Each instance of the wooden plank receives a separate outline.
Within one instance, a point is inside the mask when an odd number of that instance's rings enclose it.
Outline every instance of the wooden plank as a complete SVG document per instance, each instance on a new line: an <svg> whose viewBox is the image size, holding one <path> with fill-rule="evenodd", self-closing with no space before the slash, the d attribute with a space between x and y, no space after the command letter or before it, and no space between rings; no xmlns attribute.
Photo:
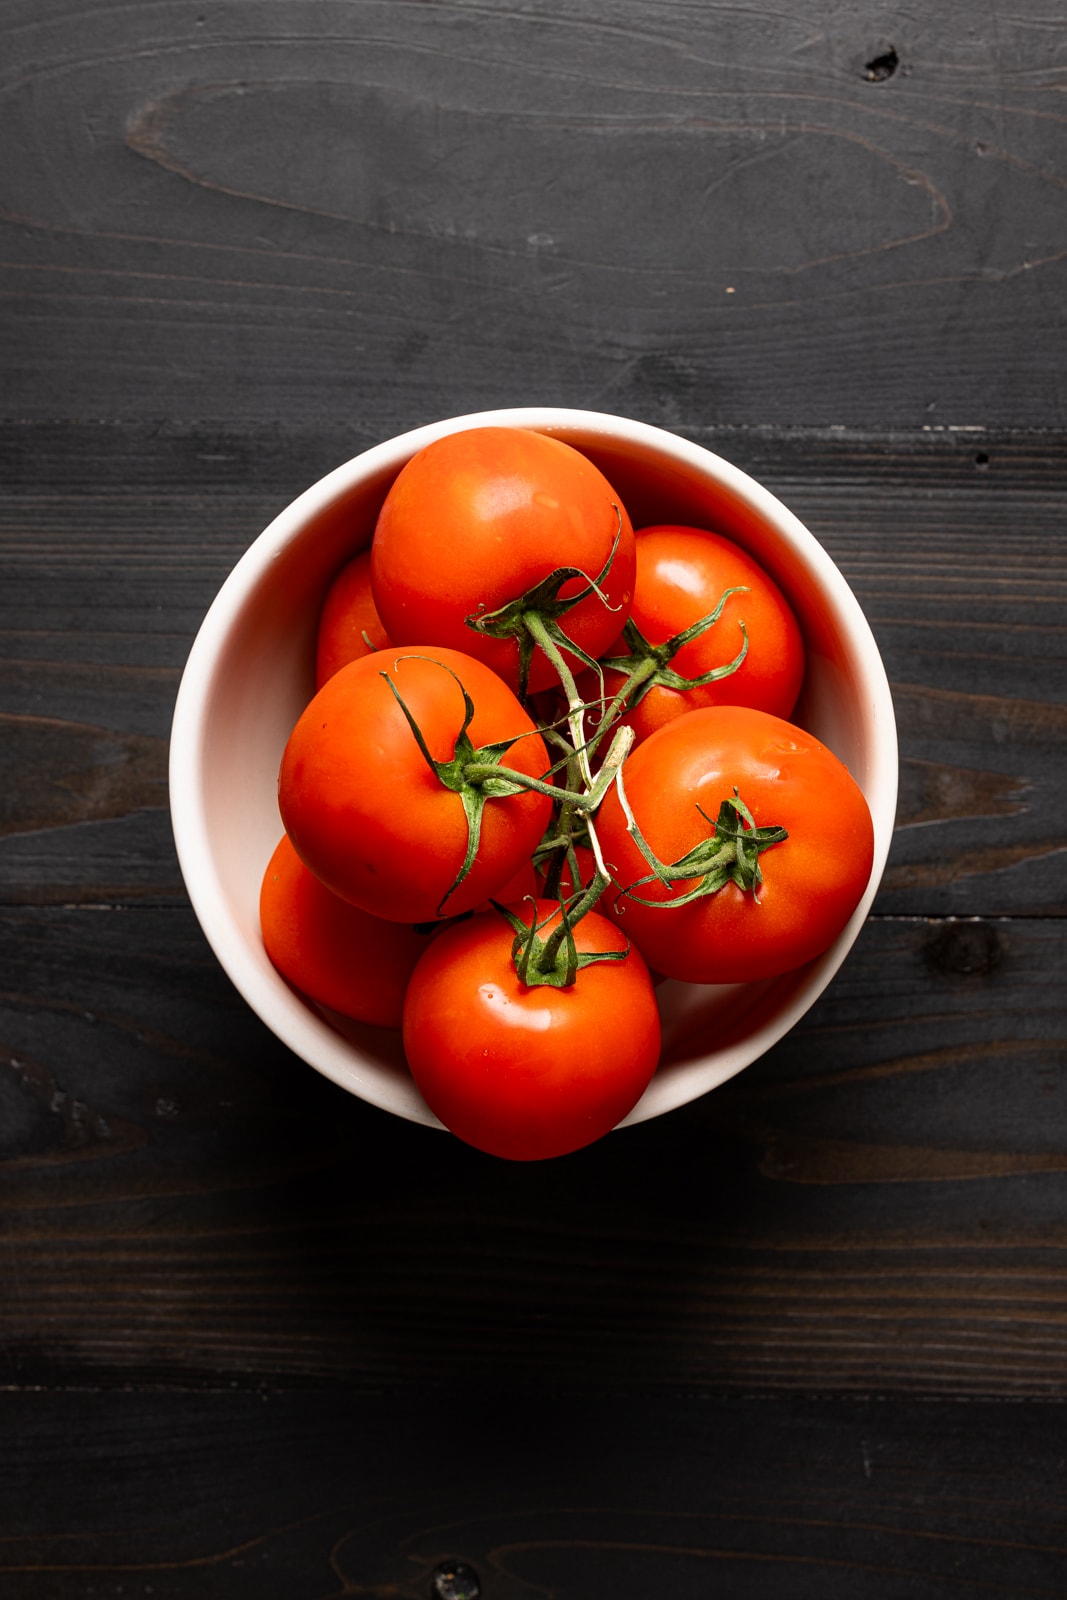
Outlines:
<svg viewBox="0 0 1067 1600"><path fill-rule="evenodd" d="M0 24L0 282L5 349L0 394L0 1225L0 1589L20 1600L134 1592L165 1596L427 1595L436 1562L459 1557L481 1574L483 1598L744 1594L747 1600L1067 1592L1063 1408L1067 1371L1063 780L1067 266L1063 29L1042 0L979 16L962 2L920 16L813 0L772 16L717 0L555 6L431 0L127 6L10 0ZM295 492L360 448L437 416L538 401L622 412L718 448L778 491L823 539L866 607L893 682L902 748L900 823L876 912L827 995L778 1048L714 1096L547 1167L510 1167L352 1100L290 1056L236 997L198 930L177 872L166 809L167 736L174 693L195 628L236 557Z"/></svg>
<svg viewBox="0 0 1067 1600"><path fill-rule="evenodd" d="M964 5L874 16L819 0L774 16L724 3L548 7L366 3L260 7L223 0L204 16L174 0L130 11L45 1L7 7L0 138L17 155L4 176L0 230L9 416L350 420L396 433L426 401L447 414L526 400L598 405L655 421L917 427L929 421L1062 428L1067 234L1061 130L1062 48L1044 0L1022 0L987 28Z"/></svg>
<svg viewBox="0 0 1067 1600"><path fill-rule="evenodd" d="M29 909L4 914L5 991L0 1009L0 1172L8 1290L0 1302L0 1335L10 1380L23 1384L334 1382L365 1389L419 1381L644 1391L1062 1396L1067 1386L1065 1011L1061 930L1051 919L964 922L873 920L835 983L797 1030L737 1080L692 1106L551 1164L504 1164L361 1104L308 1070L271 1038L229 988L186 910Z"/></svg>
<svg viewBox="0 0 1067 1600"><path fill-rule="evenodd" d="M787 1594L797 1600L946 1600L960 1594L1051 1600L1067 1583L1062 1407L974 1405L662 1400L456 1393L358 1397L341 1391L307 1394L0 1394L0 1427L22 1447L0 1455L0 1578L12 1600L68 1600L97 1592L234 1600L346 1593L426 1600L439 1565L461 1563L477 1577L482 1600L676 1597L685 1600L720 1592L767 1600Z"/></svg>
<svg viewBox="0 0 1067 1600"><path fill-rule="evenodd" d="M886 437L703 429L696 437L767 483L808 523L838 562L867 611L894 687L902 754L900 822L878 910L906 915L1062 914L1067 898L1060 791L1067 726L1064 511L1067 468L1065 438L950 432ZM6 428L0 435L0 455L10 463L10 491L0 507L5 582L0 595L0 708L6 752L18 775L0 801L0 858L8 900L53 902L182 897L165 811L166 739L181 667L204 612L235 559L290 497L369 440L341 431L267 433L44 426Z"/></svg>

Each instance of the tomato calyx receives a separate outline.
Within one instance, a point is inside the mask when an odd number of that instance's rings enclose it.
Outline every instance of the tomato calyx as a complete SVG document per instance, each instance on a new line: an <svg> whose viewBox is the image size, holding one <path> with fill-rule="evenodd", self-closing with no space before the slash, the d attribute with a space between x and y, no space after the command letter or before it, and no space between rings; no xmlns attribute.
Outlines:
<svg viewBox="0 0 1067 1600"><path fill-rule="evenodd" d="M620 900L626 896L639 904L653 907L676 908L715 893L731 882L758 903L763 876L759 858L764 851L788 839L787 831L777 824L757 827L751 812L735 788L732 796L723 800L714 823L699 804L696 809L714 831L674 863L662 863L643 836L627 800L620 777L618 791L628 830L652 871L621 890ZM668 899L649 898L634 892L655 881L670 890ZM672 887L682 880L695 880L690 887L675 895Z"/></svg>
<svg viewBox="0 0 1067 1600"><path fill-rule="evenodd" d="M511 954L518 977L528 988L540 983L562 988L572 986L580 969L601 961L623 961L630 952L629 941L621 951L578 952L574 935L575 926L594 908L613 881L604 860L591 815L577 813L565 802L555 830L548 833L534 857L535 864L550 862L542 899L555 899L559 907L559 918L546 940L539 937L542 929L555 919L555 911L539 925L535 913L529 925L507 908L493 903L516 931ZM575 849L584 848L593 853L594 873L587 883L583 883ZM565 869L574 888L568 896L562 892L561 881Z"/></svg>
<svg viewBox="0 0 1067 1600"><path fill-rule="evenodd" d="M518 978L527 988L542 984L564 989L573 985L580 970L601 961L623 961L630 952L629 941L622 950L580 952L573 933L581 919L593 910L613 881L604 861L592 818L587 814L576 815L569 803L564 803L555 830L550 830L534 858L535 864L548 860L550 864L542 900L556 900L559 908L538 924L535 903L530 922L524 921L517 913L493 901L494 908L509 922L515 934L511 955ZM588 883L583 883L575 849L582 846L593 854L594 870ZM564 867L575 889L565 896L560 885ZM546 939L540 933L551 923L555 924Z"/></svg>
<svg viewBox="0 0 1067 1600"><path fill-rule="evenodd" d="M505 799L531 789L555 798L557 792L551 783L502 767L501 762L513 745L528 736L528 731L478 748L467 733L476 711L473 700L458 676L445 663L436 663L451 675L461 691L464 709L463 720L454 742L452 757L440 761L431 754L421 729L389 674L382 671L381 676L388 685L404 716L426 763L443 786L458 795L462 803L467 824L467 843L464 858L454 881L438 905L438 916L442 915L447 902L467 877L477 856L485 803L491 799Z"/></svg>
<svg viewBox="0 0 1067 1600"><path fill-rule="evenodd" d="M514 931L511 958L520 982L526 987L547 986L563 989L574 986L580 970L597 963L625 961L630 952L629 942L623 950L578 951L573 928L607 886L611 879L599 873L589 887L566 899L560 897L558 922L555 912L539 923L534 915L528 923L514 911L494 901L493 908L505 918ZM542 938L542 931L552 922L556 923L547 938Z"/></svg>
<svg viewBox="0 0 1067 1600"><path fill-rule="evenodd" d="M662 686L683 692L707 686L735 673L745 660L749 645L747 629L743 621L738 622L743 637L741 648L731 661L695 676L687 677L677 672L670 664L682 648L705 633L718 621L727 602L734 594L748 592L748 585L739 585L726 589L712 611L657 645L648 641L632 618L627 620L623 632L629 653L605 659L601 664L603 670L614 670L624 674L625 681L605 713L604 721L609 723L617 716L636 707L653 686Z"/></svg>
<svg viewBox="0 0 1067 1600"><path fill-rule="evenodd" d="M453 746L453 756L446 761L437 760L430 752L418 723L388 673L380 673L394 696L428 765L445 787L463 795L467 789L475 788L486 798L499 798L518 793L525 787L542 789L553 797L556 792L554 788L526 775L499 768L502 758L513 745L529 735L528 730L490 745L476 747L467 733L476 711L473 700L458 676L446 664L437 662L453 678L461 692L464 706L464 717ZM427 658L397 657L397 659L433 659Z"/></svg>
<svg viewBox="0 0 1067 1600"><path fill-rule="evenodd" d="M453 678L462 696L464 715L448 760L435 759L416 719L388 672L379 674L388 685L408 725L424 761L442 785L460 797L467 824L467 839L464 857L454 881L438 905L436 914L443 916L448 901L470 873L478 853L485 804L490 800L506 799L530 790L544 795L557 804L568 821L595 811L618 773L635 737L629 728L618 729L599 772L583 785L583 774L573 752L540 778L505 766L504 759L513 746L529 736L529 730L478 748L467 733L476 711L473 700L457 674L443 662L435 662ZM569 788L552 782L555 772L566 765L568 780L584 786ZM397 656L395 660L422 659L432 661L431 657Z"/></svg>
<svg viewBox="0 0 1067 1600"><path fill-rule="evenodd" d="M564 651L575 657L585 666L600 673L599 664L561 628L560 619L594 593L609 609L612 605L602 587L610 572L622 537L623 523L621 509L615 504L616 529L611 548L600 572L593 580L582 569L571 566L559 566L521 595L491 611L480 611L465 618L466 625L476 632L498 639L515 639L519 651L518 696L521 702L526 700L530 666L535 648L541 647L566 684L566 667L561 673L559 652ZM583 579L585 587L566 597L559 595L563 585L575 579Z"/></svg>

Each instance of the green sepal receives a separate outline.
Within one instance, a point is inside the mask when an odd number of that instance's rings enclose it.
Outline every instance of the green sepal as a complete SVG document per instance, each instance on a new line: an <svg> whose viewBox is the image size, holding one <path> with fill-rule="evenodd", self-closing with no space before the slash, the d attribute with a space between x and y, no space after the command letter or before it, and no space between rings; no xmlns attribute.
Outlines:
<svg viewBox="0 0 1067 1600"><path fill-rule="evenodd" d="M726 590L712 611L658 645L650 644L631 617L624 626L623 635L629 647L629 654L606 659L600 664L604 670L613 669L635 680L629 690L622 691L622 707L625 712L634 709L651 689L658 685L681 691L705 687L735 673L744 661L749 645L747 630L743 620L739 624L742 635L742 647L731 661L688 679L669 666L676 654L687 644L699 637L718 621L729 598L736 593L749 592L744 584Z"/></svg>
<svg viewBox="0 0 1067 1600"><path fill-rule="evenodd" d="M606 606L611 606L601 587L610 572L622 534L622 518L618 507L614 507L618 525L610 552L599 574L593 580L580 568L565 565L554 570L524 593L492 611L481 612L465 617L465 624L473 630L492 638L516 640L519 653L518 695L521 701L526 697L530 665L534 650L543 640L532 637L528 620L531 614L540 619L544 633L555 647L577 658L584 666L600 673L599 663L560 628L559 619L592 594L597 594ZM571 596L561 598L559 592L565 583L574 579L584 579L585 587Z"/></svg>
<svg viewBox="0 0 1067 1600"><path fill-rule="evenodd" d="M717 892L731 882L758 902L758 891L763 879L759 858L764 851L788 839L787 830L777 825L757 827L750 811L734 789L733 796L723 800L715 823L699 805L697 809L713 833L676 861L667 865L659 860L641 832L629 807L625 806L629 831L651 871L621 892L641 905L672 909ZM658 882L670 889L675 882L696 878L696 882L688 889L667 899L651 899L633 892L652 882Z"/></svg>
<svg viewBox="0 0 1067 1600"><path fill-rule="evenodd" d="M546 986L565 988L573 986L580 970L601 962L626 960L630 952L629 943L625 950L598 952L578 952L574 938L571 911L584 896L580 894L559 901L563 936L558 938L559 930L546 941L541 938L540 931L547 923L538 924L535 916L528 924L508 908L495 901L489 903L504 917L515 933L511 953L516 972L521 982L527 987Z"/></svg>
<svg viewBox="0 0 1067 1600"><path fill-rule="evenodd" d="M525 792L530 784L514 781L504 769L499 776L482 775L473 783L468 776L468 768L475 763L491 766L498 765L511 746L530 735L525 731L510 738L477 749L469 736L468 729L475 713L473 701L457 675L444 662L436 662L456 680L463 696L464 718L454 744L452 758L442 762L432 756L419 726L387 671L380 674L392 692L428 766L442 784L460 797L467 822L467 844L464 859L453 883L437 907L438 915L442 915L447 902L469 874L477 855L484 809L487 800L505 798ZM411 656L406 659L433 660L429 657Z"/></svg>

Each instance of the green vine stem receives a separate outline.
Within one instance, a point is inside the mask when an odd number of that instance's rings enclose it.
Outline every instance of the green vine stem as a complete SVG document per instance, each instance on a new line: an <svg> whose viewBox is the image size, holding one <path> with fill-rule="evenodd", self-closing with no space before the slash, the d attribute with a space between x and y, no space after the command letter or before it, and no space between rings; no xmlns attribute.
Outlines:
<svg viewBox="0 0 1067 1600"><path fill-rule="evenodd" d="M420 726L387 671L382 674L403 714L426 764L445 787L459 795L467 821L467 841L464 859L455 880L437 908L441 915L447 902L468 875L478 854L484 805L491 799L505 799L527 790L543 794L565 809L569 824L574 813L587 815L596 810L619 771L634 741L633 730L620 726L600 770L583 789L570 789L502 765L508 749L529 735L528 731L477 749L467 733L476 709L469 694L454 670L439 662L461 689L465 714L448 760L438 760L431 754Z"/></svg>
<svg viewBox="0 0 1067 1600"><path fill-rule="evenodd" d="M555 669L567 699L567 719L573 746L583 781L588 789L593 783L589 752L584 728L586 706L578 690L575 678L556 642L554 631L549 628L538 611L530 610L524 614L524 622L529 635L540 647ZM596 670L601 671L596 663L592 664Z"/></svg>
<svg viewBox="0 0 1067 1600"><path fill-rule="evenodd" d="M727 601L735 594L748 592L747 586L739 585L725 590L712 611L658 645L650 644L631 617L624 626L623 635L629 647L629 654L609 658L598 665L602 680L604 671L614 670L624 674L624 682L603 711L600 720L601 731L589 742L591 754L595 749L599 738L610 729L619 717L637 706L652 687L663 686L682 692L704 687L734 674L746 658L749 646L747 629L743 620L738 622L742 637L741 648L731 661L695 676L686 677L676 672L669 664L681 649L710 629L720 618Z"/></svg>
<svg viewBox="0 0 1067 1600"><path fill-rule="evenodd" d="M737 791L722 801L716 821L696 807L712 832L676 862L662 863L642 833L625 794L623 767L637 735L622 719L656 683L683 691L704 686L737 672L748 651L748 634L741 621L742 646L732 661L689 679L669 665L679 650L717 623L729 598L745 586L725 590L714 610L659 645L650 644L630 619L622 631L630 653L598 663L563 633L558 620L580 597L599 590L613 559L621 530L621 520L605 570L578 595L561 602L557 591L567 579L586 575L563 567L524 596L495 613L466 620L474 629L499 637L516 637L520 650L520 683L524 692L532 650L539 647L554 668L567 704L564 715L538 730L560 757L540 778L508 767L503 758L527 732L476 749L468 734L475 707L462 682L443 662L463 694L464 718L448 761L433 759L420 728L388 673L382 673L401 709L425 760L443 785L460 795L469 827L465 855L457 877L438 908L439 915L476 860L485 803L531 790L552 799L556 817L534 860L550 860L544 897L558 899L559 921L545 939L535 918L529 925L501 906L515 933L513 957L522 982L571 985L581 967L599 959L623 959L627 951L584 956L575 948L574 927L592 910L611 883L595 828L594 816L611 785L615 783L629 832L650 870L619 893L640 904L668 908L683 906L732 882L757 900L762 878L760 854L789 837L780 826L758 827ZM624 673L624 683L609 701L584 701L567 654L597 673L602 687L606 667ZM575 843L588 844L595 864L592 879L582 884ZM667 899L652 899L637 892L654 882L668 889ZM596 705L601 707L596 734L586 738L586 718ZM604 761L595 769L595 753L610 732L611 738ZM566 897L559 892L564 870L568 871L573 891ZM679 894L673 888L684 880L689 885Z"/></svg>
<svg viewBox="0 0 1067 1600"><path fill-rule="evenodd" d="M623 532L623 520L620 508L613 504L616 527L610 551L599 574L593 580L579 567L558 567L523 594L490 612L481 611L465 618L466 625L475 631L494 638L515 639L519 653L518 693L521 702L526 700L530 664L535 647L550 637L557 650L566 649L590 669L599 671L598 663L562 631L559 620L581 602L595 593L609 610L611 605L602 587L613 565ZM580 578L585 587L562 599L559 593L565 583ZM530 626L531 618L537 618L537 633Z"/></svg>
<svg viewBox="0 0 1067 1600"><path fill-rule="evenodd" d="M587 823L587 834L594 857L595 873L590 883L574 894L567 903L565 911L561 914L560 923L545 942L545 961L553 966L558 958L558 951L568 936L568 927L572 928L589 912L594 908L607 888L611 885L612 879L606 867L594 826L591 820Z"/></svg>

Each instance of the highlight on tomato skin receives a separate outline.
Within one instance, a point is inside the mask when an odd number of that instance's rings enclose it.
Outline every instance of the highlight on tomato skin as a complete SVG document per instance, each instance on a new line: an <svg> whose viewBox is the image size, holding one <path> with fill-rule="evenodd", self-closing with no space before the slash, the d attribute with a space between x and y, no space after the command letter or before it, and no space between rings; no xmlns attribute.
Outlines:
<svg viewBox="0 0 1067 1600"><path fill-rule="evenodd" d="M722 706L693 711L659 729L633 751L624 768L624 790L635 822L655 856L666 865L680 861L707 836L720 805L736 791L759 827L783 827L789 836L760 855L762 882L754 894L729 881L715 892L675 907L668 903L697 880L683 879L671 888L658 881L631 833L617 790L608 795L597 817L598 834L617 886L607 907L656 972L697 984L752 982L781 975L824 953L842 932L865 892L873 866L874 838L871 814L864 795L844 764L816 738L785 720L745 707Z"/></svg>
<svg viewBox="0 0 1067 1600"><path fill-rule="evenodd" d="M427 946L427 935L406 924L378 919L332 894L301 861L287 835L282 835L263 874L259 903L260 923L266 954L283 977L306 998L354 1020L388 1028L400 1028L408 978Z"/></svg>
<svg viewBox="0 0 1067 1600"><path fill-rule="evenodd" d="M455 1136L486 1153L512 1160L543 1160L576 1151L606 1134L632 1110L649 1084L658 1063L661 1042L660 1019L651 977L641 954L631 949L624 959L582 967L571 987L524 986L512 958L514 932L496 910L459 922L437 934L412 973L404 1006L403 1043L413 1077L431 1110ZM593 911L576 924L573 935L580 950L626 951L626 939L610 920ZM549 929L559 914L558 905L542 900L512 905L510 909L528 924L533 915Z"/></svg>

